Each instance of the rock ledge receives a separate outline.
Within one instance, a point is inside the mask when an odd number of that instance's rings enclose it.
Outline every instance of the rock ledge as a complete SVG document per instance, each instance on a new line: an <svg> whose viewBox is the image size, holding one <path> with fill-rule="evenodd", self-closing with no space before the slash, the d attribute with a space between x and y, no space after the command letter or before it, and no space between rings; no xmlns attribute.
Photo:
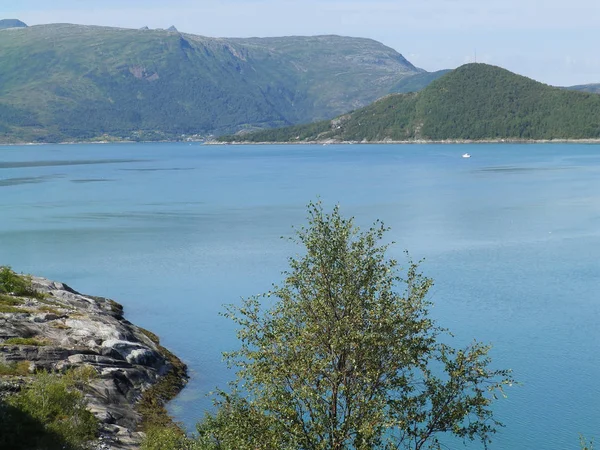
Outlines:
<svg viewBox="0 0 600 450"><path fill-rule="evenodd" d="M61 371L86 365L94 368L98 374L85 393L90 409L101 422L101 434L96 449L137 449L144 434L138 430L142 417L136 408L145 392L167 375L175 371L180 379L179 388L186 384L185 366L171 354L159 345L157 338L151 333L132 324L123 318L123 307L110 299L80 294L64 284L33 276L31 280L35 290L44 294L42 299L20 298L12 313L0 313L0 363L7 364L28 362L31 374L38 370ZM18 388L23 379L14 379L9 382L0 379L0 394ZM23 338L32 340L39 345L15 345L5 342L12 338Z"/></svg>

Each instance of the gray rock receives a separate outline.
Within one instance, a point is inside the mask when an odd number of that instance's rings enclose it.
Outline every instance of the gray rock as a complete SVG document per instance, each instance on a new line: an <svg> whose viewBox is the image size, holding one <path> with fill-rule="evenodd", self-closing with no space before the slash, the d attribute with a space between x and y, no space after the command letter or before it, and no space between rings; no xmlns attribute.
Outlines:
<svg viewBox="0 0 600 450"><path fill-rule="evenodd" d="M102 342L102 354L108 356L118 359L123 359L132 364L136 364L153 367L159 367L165 363L164 358L157 352L140 343L111 339Z"/></svg>
<svg viewBox="0 0 600 450"><path fill-rule="evenodd" d="M135 408L143 392L158 381L171 367L158 346L138 327L123 319L123 308L114 301L99 297L82 295L64 284L32 276L34 288L48 295L43 300L29 299L19 307L23 313L0 313L0 363L28 361L30 371L42 369L63 372L69 369L85 366L92 366L98 375L84 391L90 409L102 424L100 438L93 448L128 449L138 448L143 434L135 431L141 419ZM14 337L33 338L43 345L1 345L5 340ZM6 384L0 377L0 397L21 388L23 380Z"/></svg>

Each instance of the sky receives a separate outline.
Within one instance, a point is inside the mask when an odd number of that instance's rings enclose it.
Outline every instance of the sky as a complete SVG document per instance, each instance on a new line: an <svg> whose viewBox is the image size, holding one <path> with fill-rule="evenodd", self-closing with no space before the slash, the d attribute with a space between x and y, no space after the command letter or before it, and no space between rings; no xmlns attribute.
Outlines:
<svg viewBox="0 0 600 450"><path fill-rule="evenodd" d="M545 83L562 86L600 82L600 0L310 0L13 0L0 0L0 18L17 18L31 25L54 23L71 23L136 28L147 26L151 28L167 28L173 24L179 31L213 37L235 37L334 34L375 39L400 52L415 65L429 71L452 68L474 61L494 64Z"/></svg>

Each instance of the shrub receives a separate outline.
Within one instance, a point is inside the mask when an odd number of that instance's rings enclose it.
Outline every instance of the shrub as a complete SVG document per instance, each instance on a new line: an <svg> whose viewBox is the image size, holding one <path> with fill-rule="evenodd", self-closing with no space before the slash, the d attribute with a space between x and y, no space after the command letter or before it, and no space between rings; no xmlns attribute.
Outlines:
<svg viewBox="0 0 600 450"><path fill-rule="evenodd" d="M9 266L0 266L0 294L12 294L18 296L25 296L37 298L42 297L44 295L34 290L31 280L30 276L16 274Z"/></svg>
<svg viewBox="0 0 600 450"><path fill-rule="evenodd" d="M146 431L146 437L142 443L141 450L204 450L197 441L186 436L180 429L172 427L152 427Z"/></svg>
<svg viewBox="0 0 600 450"><path fill-rule="evenodd" d="M29 361L20 361L18 362L0 363L0 376L25 376L29 374Z"/></svg>
<svg viewBox="0 0 600 450"><path fill-rule="evenodd" d="M87 443L95 438L98 428L98 422L91 412L87 410L83 394L75 389L71 378L42 372L37 374L33 382L19 393L8 397L4 404L0 404L0 448L8 448L16 450L25 449L67 449L72 450L84 448Z"/></svg>

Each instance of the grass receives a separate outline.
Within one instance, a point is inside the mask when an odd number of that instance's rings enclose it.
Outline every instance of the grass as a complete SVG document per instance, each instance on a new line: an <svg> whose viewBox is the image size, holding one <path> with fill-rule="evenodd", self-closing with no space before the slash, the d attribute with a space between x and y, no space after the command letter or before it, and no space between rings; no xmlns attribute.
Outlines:
<svg viewBox="0 0 600 450"><path fill-rule="evenodd" d="M5 340L1 345L18 345L39 346L43 346L48 345L46 341L35 338L14 337Z"/></svg>
<svg viewBox="0 0 600 450"><path fill-rule="evenodd" d="M56 302L39 298L36 299L43 305L35 309L27 308L17 308L25 303L24 299L10 295L4 294L0 294L0 313L51 313L60 316L64 313L52 306L60 307L61 305Z"/></svg>
<svg viewBox="0 0 600 450"><path fill-rule="evenodd" d="M13 306L0 304L0 313L21 313L28 312L28 311L18 308L17 308Z"/></svg>
<svg viewBox="0 0 600 450"><path fill-rule="evenodd" d="M40 298L37 298L38 302L50 306L60 307L64 307L63 306L62 304L58 302L53 300L49 300L44 294L44 297Z"/></svg>
<svg viewBox="0 0 600 450"><path fill-rule="evenodd" d="M0 294L0 305L15 306L20 305L24 303L23 299L8 295L4 294Z"/></svg>
<svg viewBox="0 0 600 450"><path fill-rule="evenodd" d="M76 312L74 313L70 313L69 316L72 319L84 319L89 316L82 313Z"/></svg>
<svg viewBox="0 0 600 450"><path fill-rule="evenodd" d="M20 308L16 307L22 305L26 302L23 299L9 295L0 293L0 313L21 313L28 312L28 310Z"/></svg>
<svg viewBox="0 0 600 450"><path fill-rule="evenodd" d="M47 306L37 307L37 312L43 312L53 314L60 316L64 314L63 313L55 308L54 308Z"/></svg>
<svg viewBox="0 0 600 450"><path fill-rule="evenodd" d="M158 336L150 331L142 328L140 328L141 332L151 340L154 344L159 345L160 345L160 340Z"/></svg>
<svg viewBox="0 0 600 450"><path fill-rule="evenodd" d="M17 361L19 362L0 363L0 376L25 376L29 375L29 369L30 361Z"/></svg>

